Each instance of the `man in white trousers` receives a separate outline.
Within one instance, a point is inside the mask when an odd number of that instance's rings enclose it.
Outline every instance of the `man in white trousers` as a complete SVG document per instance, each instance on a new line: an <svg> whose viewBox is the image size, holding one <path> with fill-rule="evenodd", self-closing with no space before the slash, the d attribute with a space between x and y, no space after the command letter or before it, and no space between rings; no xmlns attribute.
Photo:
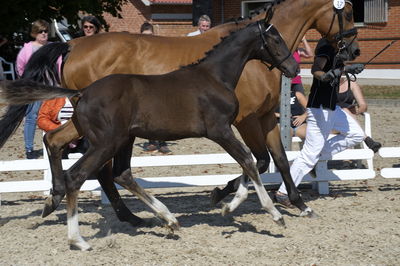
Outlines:
<svg viewBox="0 0 400 266"><path fill-rule="evenodd" d="M335 60L336 51L326 38L322 38L318 43L315 52L314 62L311 71L313 75L313 81L307 105L307 125L305 142L299 156L294 161L290 169L290 172L296 186L298 186L305 175L313 169L321 156L327 154L332 155L351 147L363 141L364 135L363 130L353 117L336 105L337 101L337 91L340 77L343 71L353 74L359 74L365 67L361 64L356 64L345 66L341 60ZM292 207L288 197L285 185L284 186L283 182L276 194L276 201L287 207ZM328 140L328 136L334 130L341 133Z"/></svg>

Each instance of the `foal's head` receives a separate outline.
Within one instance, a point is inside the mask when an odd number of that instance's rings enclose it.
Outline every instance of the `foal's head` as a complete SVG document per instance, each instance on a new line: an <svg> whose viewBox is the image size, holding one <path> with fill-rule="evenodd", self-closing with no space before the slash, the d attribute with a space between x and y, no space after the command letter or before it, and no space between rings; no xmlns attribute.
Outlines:
<svg viewBox="0 0 400 266"><path fill-rule="evenodd" d="M262 47L259 53L261 60L265 62L272 62L271 66L269 66L270 71L275 67L282 71L285 76L292 78L296 76L299 72L299 66L293 57L290 51L278 30L271 24L267 24L261 21L257 22L257 23L262 42Z"/></svg>

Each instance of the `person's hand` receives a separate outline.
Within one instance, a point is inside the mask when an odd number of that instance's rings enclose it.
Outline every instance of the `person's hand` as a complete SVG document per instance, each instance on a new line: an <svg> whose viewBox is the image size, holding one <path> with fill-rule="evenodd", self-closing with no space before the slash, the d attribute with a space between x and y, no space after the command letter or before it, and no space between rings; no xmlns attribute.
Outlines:
<svg viewBox="0 0 400 266"><path fill-rule="evenodd" d="M303 124L307 117L307 113L303 114L305 115L295 116L293 116L293 125L296 127L301 126L299 125Z"/></svg>
<svg viewBox="0 0 400 266"><path fill-rule="evenodd" d="M364 69L364 65L362 64L351 64L353 65L349 65L345 66L344 71L353 74L357 74L361 73Z"/></svg>
<svg viewBox="0 0 400 266"><path fill-rule="evenodd" d="M331 81L335 79L336 78L340 77L341 73L341 70L339 69L333 69L335 70L330 70L321 76L321 80L325 82Z"/></svg>

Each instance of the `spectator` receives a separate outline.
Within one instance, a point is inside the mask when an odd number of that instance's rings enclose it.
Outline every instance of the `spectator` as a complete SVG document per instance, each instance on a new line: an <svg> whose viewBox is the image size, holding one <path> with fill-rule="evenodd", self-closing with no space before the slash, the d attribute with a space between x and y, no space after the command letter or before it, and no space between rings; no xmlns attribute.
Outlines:
<svg viewBox="0 0 400 266"><path fill-rule="evenodd" d="M342 77L340 81L339 91L338 96L338 104L343 110L347 112L355 118L357 114L358 115L366 112L368 107L363 94L362 90L358 84L354 81L348 81L346 77ZM376 153L382 147L381 143L375 141L369 136L364 133L364 141L368 147Z"/></svg>
<svg viewBox="0 0 400 266"><path fill-rule="evenodd" d="M211 20L209 16L207 15L201 15L198 21L198 30L197 30L193 32L188 33L187 36L194 36L202 34L211 28Z"/></svg>
<svg viewBox="0 0 400 266"><path fill-rule="evenodd" d="M365 67L361 64L356 64L345 66L342 60L334 61L337 51L327 39L323 38L318 43L315 52L314 62L312 68L313 80L307 106L307 126L305 142L299 156L295 159L290 169L291 175L296 186L300 184L304 176L312 170L318 161L320 156L325 154L332 155L357 144L363 141L364 137L364 132L354 118L339 106L337 106L337 93L340 77L343 70L353 74L359 74ZM292 206L287 195L285 184L281 184L279 189L275 196L277 201L283 205L291 208ZM337 130L339 134L328 140L328 136L332 130Z"/></svg>
<svg viewBox="0 0 400 266"><path fill-rule="evenodd" d="M149 140L149 142L144 143L143 149L148 152L153 152L158 151L164 154L170 154L173 152L168 148L167 144L168 145L165 141ZM141 25L140 32L142 34L153 35L154 33L154 29L152 24L146 21Z"/></svg>
<svg viewBox="0 0 400 266"><path fill-rule="evenodd" d="M49 23L43 20L37 20L32 23L30 35L35 40L24 44L24 46L19 52L17 56L16 63L16 68L17 74L20 78L23 75L25 67L28 61L34 52L36 52L39 48L48 43L48 39ZM26 157L28 159L35 159L43 155L43 150L34 150L34 139L36 127L36 122L39 109L41 105L41 102L36 102L29 104L26 113L24 129L24 134Z"/></svg>
<svg viewBox="0 0 400 266"><path fill-rule="evenodd" d="M306 126L305 122L307 117L306 107L307 103L307 99L305 95L304 89L300 74L291 80L291 101L290 99L291 107L291 120L292 136L296 136L302 139L305 139ZM302 58L310 58L314 56L313 52L304 36L302 42L305 48L298 47L293 54L296 62L300 64ZM275 116L279 117L279 107Z"/></svg>
<svg viewBox="0 0 400 266"><path fill-rule="evenodd" d="M44 101L39 111L38 118L38 127L47 132L53 130L57 128L61 125L66 122L72 117L73 111L73 107L71 103L68 98L57 98L45 101ZM62 156L63 159L68 159L68 153L85 153L88 147L87 141L83 138L77 141L71 142L64 150Z"/></svg>
<svg viewBox="0 0 400 266"><path fill-rule="evenodd" d="M101 24L99 20L96 17L92 16L86 16L82 18L82 36L91 36L96 34L99 33L99 32L101 28Z"/></svg>

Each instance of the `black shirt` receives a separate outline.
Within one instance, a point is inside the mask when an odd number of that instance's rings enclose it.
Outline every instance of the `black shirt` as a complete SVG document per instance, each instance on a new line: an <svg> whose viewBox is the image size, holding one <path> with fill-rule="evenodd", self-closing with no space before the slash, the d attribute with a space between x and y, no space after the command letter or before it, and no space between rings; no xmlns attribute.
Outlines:
<svg viewBox="0 0 400 266"><path fill-rule="evenodd" d="M320 108L321 104L323 108L328 108L335 111L337 100L337 88L333 88L329 82L324 82L314 77L313 76L313 80L309 97L307 107ZM327 57L327 62L321 71L327 72L332 69L333 64L335 56L335 51L331 44L327 40L321 39L318 43L315 52L315 57ZM339 84L339 82L336 83Z"/></svg>

